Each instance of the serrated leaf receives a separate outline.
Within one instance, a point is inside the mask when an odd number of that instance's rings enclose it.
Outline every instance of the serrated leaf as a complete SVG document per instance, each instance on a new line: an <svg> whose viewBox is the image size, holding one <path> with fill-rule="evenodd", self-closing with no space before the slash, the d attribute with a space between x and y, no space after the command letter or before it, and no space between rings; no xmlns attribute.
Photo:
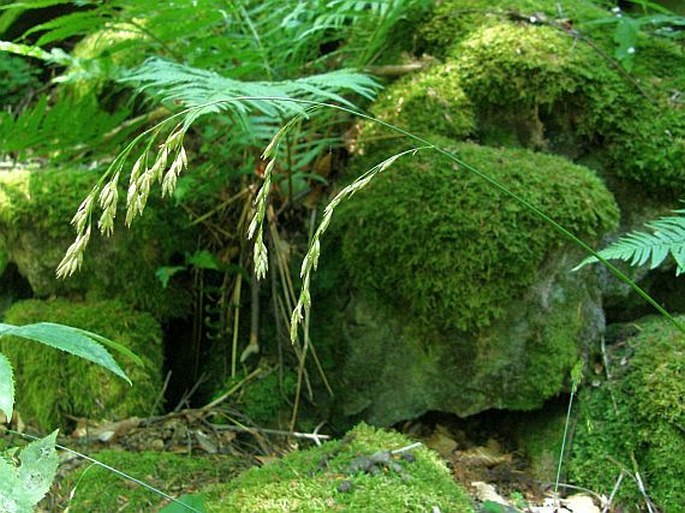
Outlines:
<svg viewBox="0 0 685 513"><path fill-rule="evenodd" d="M12 418L13 413L14 395L14 384L12 367L8 359L0 352L0 411L5 414L8 421Z"/></svg>
<svg viewBox="0 0 685 513"><path fill-rule="evenodd" d="M35 505L42 499L49 490L54 480L59 462L59 458L55 449L56 438L58 432L56 429L53 433L39 440L34 441L25 447L21 452L19 456L21 463L18 469L17 475L28 499Z"/></svg>
<svg viewBox="0 0 685 513"><path fill-rule="evenodd" d="M16 467L0 455L0 513L32 513L33 509L33 504L22 486L18 476Z"/></svg>
<svg viewBox="0 0 685 513"><path fill-rule="evenodd" d="M0 336L11 335L35 341L80 357L97 364L107 369L131 384L130 380L105 348L99 343L85 334L85 331L63 325L51 323L39 323L22 326L15 326L0 323Z"/></svg>

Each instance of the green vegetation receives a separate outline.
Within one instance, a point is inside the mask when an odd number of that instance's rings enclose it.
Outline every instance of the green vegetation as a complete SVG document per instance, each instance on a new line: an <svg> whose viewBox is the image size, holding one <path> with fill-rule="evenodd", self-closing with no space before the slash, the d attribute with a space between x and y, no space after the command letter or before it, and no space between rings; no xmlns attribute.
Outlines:
<svg viewBox="0 0 685 513"><path fill-rule="evenodd" d="M682 399L685 395L685 336L664 319L650 318L625 326L623 337L627 336L624 347L613 350L610 370L613 379L601 383L597 388L589 387L583 390L579 399L580 410L574 434L570 464L570 478L600 493L610 493L621 470L633 475L639 472L649 496L667 512L684 512L685 498L682 484L685 479L685 464L681 456L685 451L685 438L682 433L685 422L685 406ZM619 492L619 497L627 507L636 509L644 505L644 499L629 476ZM626 365L619 364L622 358L626 358Z"/></svg>
<svg viewBox="0 0 685 513"><path fill-rule="evenodd" d="M602 159L605 174L628 179L669 194L685 191L685 176L681 168L685 136L685 113L674 104L673 92L681 90L685 81L685 59L675 43L654 38L640 37L636 43L635 65L630 76L613 57L615 41L593 21L611 19L610 14L587 1L554 3L522 0L509 3L506 10L481 1L465 2L461 1L443 2L422 32L432 46L442 48L439 53L454 64L455 78L477 108L477 137L486 144L524 146L570 155L574 158L583 158L593 153ZM558 18L557 4L573 23L571 28Z"/></svg>
<svg viewBox="0 0 685 513"><path fill-rule="evenodd" d="M341 440L327 443L322 446L292 453L282 459L259 468L251 469L227 484L214 485L206 490L208 511L227 513L232 512L258 513L292 512L307 513L335 511L345 512L396 511L429 513L435 509L467 513L473 510L465 492L453 480L447 468L437 455L423 447L413 451L415 462L403 461L399 455L391 458L402 469L384 468L376 474L350 470L355 458L372 456L375 452L396 450L407 446L412 442L399 434L380 431L362 424L351 431ZM351 484L349 491L339 491L344 480Z"/></svg>
<svg viewBox="0 0 685 513"><path fill-rule="evenodd" d="M105 450L90 456L101 462L114 468L123 470L131 476L174 496L196 492L198 487L214 482L226 482L244 468L245 463L233 456L206 456L151 452L130 453L121 451ZM60 489L68 491L74 490L74 496L69 502L69 511L76 513L110 513L113 507L124 512L156 511L160 501L159 495L134 483L113 474L106 469L93 465L86 465L80 471L71 473L59 483Z"/></svg>
<svg viewBox="0 0 685 513"><path fill-rule="evenodd" d="M669 207L685 192L685 55L680 47L685 20L648 1L620 2L623 10L600 0L449 0L439 1L269 0L142 2L138 0L0 2L0 202L0 302L6 322L62 321L110 336L143 357L143 366L125 365L135 384L131 390L94 367L13 337L2 339L0 362L0 409L11 411L14 395L11 362L16 368L19 409L31 427L67 426L73 416L112 417L151 413L156 403L176 403L196 383L191 406L234 390L225 400L232 417L271 427L284 424L285 412L311 412L340 429L362 420L387 426L434 411L468 417L485 410L533 410L568 389L570 368L587 362L615 311L635 319L618 290L597 267L570 272L586 255L561 237L596 244ZM682 453L681 360L680 339L652 320L626 344L625 362L610 384L583 390L570 476L575 484L609 492L612 467L640 473L659 508L672 509L685 500L674 484L683 479L682 465L672 455ZM364 511L398 509L396 500L416 510L469 508L436 462L421 450L418 463L382 466L380 475L346 475L353 456L402 439L361 426L349 438L289 458L209 491L215 508ZM653 234L634 234L615 255L651 266L642 284L655 290L672 272L662 267L669 253L683 270L682 218L652 222ZM532 425L539 438L520 436L538 476L547 476L558 444L556 415L548 428ZM74 509L155 508L153 499L123 501L97 489ZM116 465L193 473L192 465L151 455L136 462L109 455ZM0 502L16 481L17 466L0 461ZM621 500L626 507L640 508L643 496L624 484ZM429 141L418 153L392 157L413 145L402 130ZM164 399L160 397L162 359L172 371ZM663 296L680 309L677 282ZM308 422L293 414L290 429L305 430ZM328 453L328 468L311 467ZM335 490L349 476L352 490Z"/></svg>
<svg viewBox="0 0 685 513"><path fill-rule="evenodd" d="M162 379L161 331L159 325L150 315L133 311L121 302L113 301L79 302L56 299L47 301L28 300L15 303L5 312L5 322L20 325L43 321L65 324L101 334L121 344L140 356L144 363L142 367L122 358L123 367L135 385L133 387L90 363L53 350L37 350L36 343L5 336L0 342L1 351L14 363L17 392L17 408L25 419L44 429L68 425L71 417L104 418L123 418L134 415L150 415L161 393Z"/></svg>

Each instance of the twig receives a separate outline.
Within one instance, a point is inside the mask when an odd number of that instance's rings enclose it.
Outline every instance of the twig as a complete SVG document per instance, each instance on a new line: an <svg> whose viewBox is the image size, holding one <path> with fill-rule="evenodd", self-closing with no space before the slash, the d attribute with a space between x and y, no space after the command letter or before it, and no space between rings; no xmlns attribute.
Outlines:
<svg viewBox="0 0 685 513"><path fill-rule="evenodd" d="M212 424L212 427L218 431L227 431L251 433L255 432L283 436L289 437L288 436L305 439L312 440L318 445L318 441L331 439L331 435L326 435L318 434L316 431L312 433L306 433L294 431L279 430L266 428L223 425Z"/></svg>
<svg viewBox="0 0 685 513"><path fill-rule="evenodd" d="M642 480L639 472L635 472L634 476L633 476L637 484L638 489L643 496L649 512L651 513L655 513L656 511L654 504L651 499L648 495L646 491Z"/></svg>
<svg viewBox="0 0 685 513"><path fill-rule="evenodd" d="M625 475L624 471L622 470L607 501L604 506L601 513L607 513L612 504L616 494L618 491L622 483L622 481Z"/></svg>
<svg viewBox="0 0 685 513"><path fill-rule="evenodd" d="M259 368L257 368L247 376L218 398L212 401L198 410L201 412L205 412L219 405L234 393L238 390L246 383L253 379L258 375L264 371Z"/></svg>
<svg viewBox="0 0 685 513"><path fill-rule="evenodd" d="M172 373L171 371L168 371L164 382L161 390L157 397L153 406L148 416L148 418L153 416L157 409L165 394L169 384Z"/></svg>

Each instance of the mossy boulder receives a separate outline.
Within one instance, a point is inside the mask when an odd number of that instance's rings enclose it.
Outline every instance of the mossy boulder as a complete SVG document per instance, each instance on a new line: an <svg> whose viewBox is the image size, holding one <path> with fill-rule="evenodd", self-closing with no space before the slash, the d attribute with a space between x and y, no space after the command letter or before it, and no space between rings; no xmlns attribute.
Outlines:
<svg viewBox="0 0 685 513"><path fill-rule="evenodd" d="M160 325L149 314L137 312L117 301L74 302L62 299L49 300L28 300L16 302L5 312L4 323L21 325L39 322L53 322L72 326L94 332L109 338L125 346L141 357L145 365L141 367L119 355L114 355L133 382L132 386L96 365L63 352L47 348L32 341L10 337L0 339L0 349L13 363L15 370L17 409L25 420L44 430L67 425L69 417L105 418L114 419L137 415L144 416L152 413L162 391L162 354Z"/></svg>
<svg viewBox="0 0 685 513"><path fill-rule="evenodd" d="M604 494L609 495L622 469L632 473L639 472L648 494L659 508L670 513L685 512L685 459L685 401L685 335L664 318L646 318L614 330L615 336L609 351L611 381L597 380L581 392L578 404L578 417L575 425L569 469L570 478L576 483ZM644 499L632 478L626 477L618 493L618 501L628 510L637 510L644 505ZM685 317L680 316L678 321L685 324Z"/></svg>
<svg viewBox="0 0 685 513"><path fill-rule="evenodd" d="M120 225L111 238L105 239L94 234L89 245L82 270L67 280L56 280L55 270L75 236L70 220L101 173L79 168L58 169L19 169L0 172L0 251L4 252L8 261L16 264L21 274L28 280L36 297L59 295L97 299L119 298L137 308L149 311L160 318L185 315L190 301L188 294L172 285L166 290L154 274L160 266L169 265L172 259L192 249L192 237L183 224L183 217L174 212L171 206L151 199L152 204L130 230Z"/></svg>
<svg viewBox="0 0 685 513"><path fill-rule="evenodd" d="M438 64L421 73L410 74L393 83L381 92L371 108L371 114L378 119L423 137L438 135L457 140L466 138L475 131L475 118L471 102L460 86L457 72L452 64ZM366 122L362 126L360 137L362 147L371 146L376 152L381 146L391 153L411 143L402 135L378 124Z"/></svg>
<svg viewBox="0 0 685 513"><path fill-rule="evenodd" d="M433 51L454 68L453 77L473 105L476 116L475 138L483 144L529 147L566 155L574 159L594 159L600 161L607 175L627 179L651 190L669 194L685 191L685 175L680 164L685 156L685 114L673 92L681 91L685 83L685 57L677 45L647 34L638 35L633 69L628 73L613 57L615 50L612 19L618 21L611 12L590 1L552 3L536 0L514 0L493 6L481 0L451 0L440 4L422 32L426 39L426 50ZM601 18L602 24L591 24Z"/></svg>
<svg viewBox="0 0 685 513"><path fill-rule="evenodd" d="M249 470L226 485L214 485L205 490L208 511L227 513L293 512L308 513L337 511L349 513L379 511L426 512L439 511L467 513L474 511L465 491L455 482L446 466L435 453L423 447L413 450L411 459L402 458L400 454L387 456L388 464L364 465L384 451L394 451L408 446L412 442L400 434L378 430L362 424L348 433L342 440L328 442L319 447L291 453L279 461ZM367 466L378 469L364 471Z"/></svg>
<svg viewBox="0 0 685 513"><path fill-rule="evenodd" d="M341 251L338 256L325 249L322 261L323 278L314 300L312 328L315 342L335 353L338 408L346 416L358 415L374 424L387 425L434 409L466 416L491 408L534 409L563 389L570 371L588 343L602 332L604 320L593 274L569 271L581 257L550 227L478 177L431 152L400 159L343 207L331 230ZM442 140L442 145L553 216L561 225L590 242L617 225L618 212L612 197L592 171L560 158L524 150L496 149ZM358 161L356 169L365 169L366 164Z"/></svg>

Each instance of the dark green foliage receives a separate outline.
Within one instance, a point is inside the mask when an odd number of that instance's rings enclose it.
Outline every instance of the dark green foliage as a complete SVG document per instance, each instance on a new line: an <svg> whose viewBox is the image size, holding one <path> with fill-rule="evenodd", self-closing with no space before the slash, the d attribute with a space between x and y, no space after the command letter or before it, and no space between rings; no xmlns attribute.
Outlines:
<svg viewBox="0 0 685 513"><path fill-rule="evenodd" d="M413 451L417 461L410 463L397 458L397 464L401 466L402 473L389 469L374 475L361 472L350 473L350 462L361 456L369 457L376 452L394 450L408 445L412 442L400 434L381 431L362 424L347 434L345 438L303 451L295 451L279 461L249 470L226 485L214 485L206 490L208 510L219 512L264 513L278 511L295 511L303 513L322 513L332 511L359 513L375 511L386 512L428 513L437 508L441 511L467 513L473 510L464 490L455 483L448 470L436 454L422 447ZM351 489L346 492L338 491L338 487L345 478L351 482Z"/></svg>
<svg viewBox="0 0 685 513"><path fill-rule="evenodd" d="M150 415L161 391L162 371L161 331L158 323L148 314L137 313L118 301L106 301L85 303L56 299L51 301L29 300L17 302L5 312L5 323L20 325L43 321L65 324L103 335L125 346L143 359L144 367L136 365L122 357L120 362L134 384L133 387L97 366L64 353L39 346L33 342L7 336L0 341L0 348L14 364L17 393L17 409L25 419L44 429L67 425L68 416L96 418L119 418L135 415Z"/></svg>
<svg viewBox="0 0 685 513"><path fill-rule="evenodd" d="M69 95L51 106L47 96L42 95L35 104L16 115L0 111L0 147L3 154L11 155L18 159L24 159L28 157L50 157L51 161L63 160L85 154L91 155L111 150L128 137L139 124L134 123L120 130L116 130L130 114L129 108L123 107L112 113L107 112L98 104L98 100L92 93L84 96L74 97Z"/></svg>
<svg viewBox="0 0 685 513"><path fill-rule="evenodd" d="M685 337L665 319L650 318L633 324L639 331L627 339L623 348L619 346L611 350L613 380L602 382L598 388L587 388L582 391L579 403L580 411L574 434L570 470L570 476L574 481L601 493L609 494L622 468L632 473L639 471L649 495L664 511L676 513L685 511L685 462L682 457L685 452L685 403ZM645 503L634 482L628 477L620 491L619 497L630 510ZM623 357L627 361L627 365L618 365Z"/></svg>
<svg viewBox="0 0 685 513"><path fill-rule="evenodd" d="M520 296L538 277L538 269L547 253L564 242L553 231L475 176L430 153L420 153L415 157L403 158L345 206L340 215L343 224L338 232L341 236L343 260L353 280L358 286L378 291L381 295L409 312L421 324L470 330L486 326L502 315L508 302ZM591 171L556 157L519 150L499 150L468 144L455 144L443 139L439 143L454 150L463 160L486 173L550 214L561 224L582 238L596 238L616 226L618 212L611 196ZM361 173L372 162L386 156L373 154L357 162L352 169Z"/></svg>
<svg viewBox="0 0 685 513"><path fill-rule="evenodd" d="M40 70L30 64L24 59L0 52L0 98L2 98L2 104L0 106L3 110L16 104L26 97L28 93L39 86L38 74L40 74ZM2 142L0 139L0 148Z"/></svg>

